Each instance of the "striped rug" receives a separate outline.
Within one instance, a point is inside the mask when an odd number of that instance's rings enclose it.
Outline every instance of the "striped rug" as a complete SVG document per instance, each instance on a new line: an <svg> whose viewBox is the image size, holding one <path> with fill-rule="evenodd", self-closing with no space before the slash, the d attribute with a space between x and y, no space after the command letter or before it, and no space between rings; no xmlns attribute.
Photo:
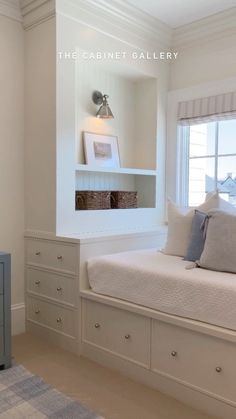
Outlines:
<svg viewBox="0 0 236 419"><path fill-rule="evenodd" d="M57 419L104 419L94 412L86 408L77 401L75 401L61 393L43 381L43 379L32 374L22 366L19 365L0 372L0 418L11 419L42 419L46 418Z"/></svg>

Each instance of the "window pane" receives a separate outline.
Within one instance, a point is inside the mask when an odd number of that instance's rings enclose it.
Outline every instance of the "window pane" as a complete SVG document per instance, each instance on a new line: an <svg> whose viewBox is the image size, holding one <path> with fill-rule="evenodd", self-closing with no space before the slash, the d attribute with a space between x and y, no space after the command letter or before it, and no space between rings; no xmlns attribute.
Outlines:
<svg viewBox="0 0 236 419"><path fill-rule="evenodd" d="M190 145L189 152L190 157L199 156L206 156L215 154L215 135L216 123L214 122L212 123L195 125L190 127Z"/></svg>
<svg viewBox="0 0 236 419"><path fill-rule="evenodd" d="M223 121L219 122L219 135L218 150L218 154L230 154L235 153L236 155L236 121L235 119L233 120Z"/></svg>
<svg viewBox="0 0 236 419"><path fill-rule="evenodd" d="M219 157L218 160L218 188L222 197L233 204L234 205L236 205L236 156L231 156L229 157Z"/></svg>
<svg viewBox="0 0 236 419"><path fill-rule="evenodd" d="M206 193L214 190L215 188L214 176L215 170L214 166L215 164L215 158L197 158L195 159L190 159L189 164L189 206L197 206L201 204L205 199Z"/></svg>

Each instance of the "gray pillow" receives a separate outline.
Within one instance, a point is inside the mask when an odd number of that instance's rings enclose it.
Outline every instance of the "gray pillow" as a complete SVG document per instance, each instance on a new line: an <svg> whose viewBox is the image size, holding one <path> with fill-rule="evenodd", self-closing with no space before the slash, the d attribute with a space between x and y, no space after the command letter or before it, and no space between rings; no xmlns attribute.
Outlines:
<svg viewBox="0 0 236 419"><path fill-rule="evenodd" d="M199 262L199 266L208 269L219 271L236 273L236 215L230 214L226 212L218 210L213 210L208 212L208 225L204 249Z"/></svg>
<svg viewBox="0 0 236 419"><path fill-rule="evenodd" d="M199 260L204 248L205 238L205 230L204 226L207 215L206 213L196 210L195 211L195 212L192 223L190 239L186 254L184 258L184 260L192 261L194 262L198 260Z"/></svg>

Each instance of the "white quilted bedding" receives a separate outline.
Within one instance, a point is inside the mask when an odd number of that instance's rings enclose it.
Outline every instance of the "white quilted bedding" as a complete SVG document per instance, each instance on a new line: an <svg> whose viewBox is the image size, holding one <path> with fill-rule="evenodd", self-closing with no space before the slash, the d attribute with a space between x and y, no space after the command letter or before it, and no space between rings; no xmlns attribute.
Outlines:
<svg viewBox="0 0 236 419"><path fill-rule="evenodd" d="M149 250L133 251L98 257L88 260L88 274L90 286L94 292L124 300L167 313L200 321L236 330L236 274L223 273L196 268L189 270L184 269L190 262L183 261L182 258L163 254L154 249Z"/></svg>

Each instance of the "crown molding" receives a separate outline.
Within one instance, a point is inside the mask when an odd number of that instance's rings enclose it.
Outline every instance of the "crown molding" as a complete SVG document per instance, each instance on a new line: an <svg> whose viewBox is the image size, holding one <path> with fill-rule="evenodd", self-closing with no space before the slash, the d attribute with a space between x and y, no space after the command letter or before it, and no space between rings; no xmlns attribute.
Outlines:
<svg viewBox="0 0 236 419"><path fill-rule="evenodd" d="M17 21L22 22L23 19L22 18L20 7L19 0L0 0L0 15L2 15L9 18Z"/></svg>
<svg viewBox="0 0 236 419"><path fill-rule="evenodd" d="M55 4L55 0L20 0L21 12L22 12L24 29L28 30L29 29L49 19L54 16L55 16L55 10L56 6Z"/></svg>
<svg viewBox="0 0 236 419"><path fill-rule="evenodd" d="M200 46L226 38L236 34L236 7L235 7L200 20L187 25L182 26L173 30L173 37L172 48L180 50L182 49L194 47L199 45Z"/></svg>
<svg viewBox="0 0 236 419"><path fill-rule="evenodd" d="M112 2L108 0L57 0L57 13L82 22L84 18L85 23L105 32L111 31L111 26L117 31L125 32L128 39L136 38L144 41L155 48L161 48L165 49L170 48L172 34L172 30L169 26L153 17L130 5L124 0L113 0Z"/></svg>

